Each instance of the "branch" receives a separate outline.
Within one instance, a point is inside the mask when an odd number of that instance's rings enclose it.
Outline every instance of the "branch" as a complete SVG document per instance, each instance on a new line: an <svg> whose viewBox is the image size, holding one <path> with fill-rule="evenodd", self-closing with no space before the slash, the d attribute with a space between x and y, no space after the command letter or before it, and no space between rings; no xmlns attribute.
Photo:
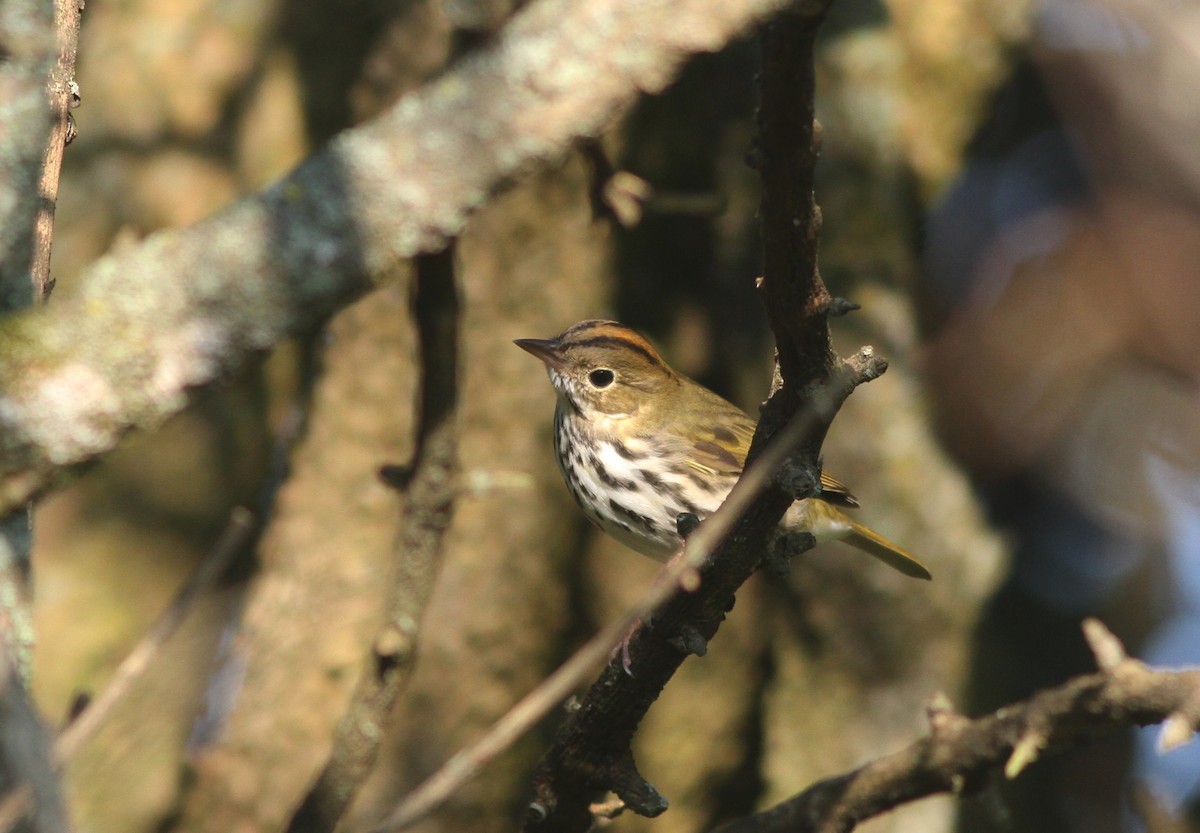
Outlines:
<svg viewBox="0 0 1200 833"><path fill-rule="evenodd" d="M849 773L822 781L775 807L719 828L720 833L849 833L858 823L913 800L939 793L959 794L983 788L992 772L1002 767L1007 778L1013 778L1036 759L1136 725L1143 726L1166 721L1162 736L1167 745L1185 738L1200 727L1200 669L1180 671L1154 670L1121 654L1115 662L1103 653L1117 641L1098 621L1089 620L1083 624L1101 671L1081 677L972 721L942 706L930 707L930 735L905 749Z"/></svg>
<svg viewBox="0 0 1200 833"><path fill-rule="evenodd" d="M413 307L420 343L421 367L420 411L413 464L400 476L388 474L389 481L405 490L407 500L403 525L394 550L395 581L383 623L375 635L365 668L336 731L329 759L288 826L289 833L331 833L376 761L395 702L412 667L417 643L418 625L430 596L440 560L443 538L451 520L458 479L457 438L458 370L458 299L454 267L454 246L450 246L439 253L418 258Z"/></svg>
<svg viewBox="0 0 1200 833"><path fill-rule="evenodd" d="M814 49L816 33L829 1L809 4L805 13L786 11L768 24L763 37L762 103L759 110L761 159L764 274L758 285L777 344L778 383L764 410L758 431L764 439L786 421L809 395L809 387L822 385L835 366L827 321L832 302L818 270L817 255L821 215L813 194L815 165L819 151L819 128L814 119L815 84ZM820 434L802 451L815 465L824 436Z"/></svg>
<svg viewBox="0 0 1200 833"><path fill-rule="evenodd" d="M817 423L828 417L857 384L883 372L883 362L865 350L846 363L824 401L828 408L822 413L816 408L807 409L773 439L766 451L745 472L720 508L688 537L683 557L673 559L641 600L581 647L571 658L500 718L482 737L458 753L410 793L372 833L390 833L408 828L425 818L574 691L599 663L612 656L614 650L634 625L653 616L657 633L664 616L658 613L664 604L674 597L680 588L696 590L698 566L713 560L715 547L726 538L771 482L776 472ZM631 667L642 665L643 650L638 642L630 646ZM545 805L538 803L530 813L539 819L545 815ZM619 680L629 680L623 670L615 673ZM620 667L619 663L608 667L611 672ZM584 705L595 702L590 694ZM592 689L605 687L599 681Z"/></svg>
<svg viewBox="0 0 1200 833"><path fill-rule="evenodd" d="M0 652L0 757L3 761L6 782L18 776L29 785L30 797L24 799L25 806L32 804L31 822L26 829L35 833L65 833L68 829L67 818L63 807L60 783L51 761L45 731L35 710L29 701L18 676L5 655Z"/></svg>
<svg viewBox="0 0 1200 833"><path fill-rule="evenodd" d="M245 545L253 529L253 519L248 511L238 508L233 513L219 540L172 599L168 606L119 665L107 685L70 723L59 736L53 745L53 763L59 767L65 766L83 745L95 736L116 705L132 690L133 685L155 661L168 641L177 631L199 598L221 575ZM0 831L8 832L25 816L33 805L33 789L26 784L10 790L0 801Z"/></svg>
<svg viewBox="0 0 1200 833"><path fill-rule="evenodd" d="M371 278L405 258L437 250L461 231L470 213L510 180L565 153L574 138L597 135L642 93L666 87L688 54L716 49L785 4L786 0L538 0L519 12L490 47L481 50L368 125L342 134L280 183L189 229L156 233L134 250L101 259L81 280L82 292L44 310L25 313L0 328L0 513L21 504L62 478L61 468L76 466L110 450L125 432L155 426L185 406L187 389L220 380L249 356L326 317L370 287Z"/></svg>
<svg viewBox="0 0 1200 833"><path fill-rule="evenodd" d="M247 509L235 508L225 529L216 543L173 597L168 605L117 668L107 685L63 731L54 744L54 759L60 765L64 765L97 733L117 703L126 696L134 684L156 660L169 640L178 630L199 599L221 576L250 540L255 527L253 516Z"/></svg>
<svg viewBox="0 0 1200 833"><path fill-rule="evenodd" d="M712 553L688 553L693 568L703 563L696 592L675 595L654 617L652 627L640 627L628 643L628 675L619 663L611 663L560 729L534 774L534 795L525 829L531 833L586 831L594 821L591 804L611 790L635 813L653 817L666 810L667 801L637 771L631 748L632 737L643 716L689 652L701 654L733 603L736 590L761 565L769 540L788 506L797 498L813 495L819 482L819 449L834 415L854 387L881 374L887 365L867 347L851 360L838 365L831 350L827 322L831 302L815 266L819 216L812 195L815 148L813 140L813 43L825 4L805 14L785 13L768 27L764 43L762 122L763 171L764 277L759 283L776 338L781 385L773 392L756 431L748 462L754 461L772 435L791 425L785 457L798 450L783 478L775 477L782 458L770 470L772 480Z"/></svg>
<svg viewBox="0 0 1200 833"><path fill-rule="evenodd" d="M33 298L29 272L33 251L32 236L39 205L38 179L51 125L51 113L47 101L47 83L54 65L56 40L52 5L40 0L14 0L0 4L0 173L0 314L29 307Z"/></svg>
<svg viewBox="0 0 1200 833"><path fill-rule="evenodd" d="M734 593L762 562L772 532L793 498L774 485L796 449L811 444L813 436L823 435L840 406L856 386L879 376L887 364L869 348L840 364L828 382L772 441L742 476L722 506L689 537L682 557L673 559L648 599L659 608L640 608L638 617L653 624L639 628L628 642L628 670L620 659L610 662L559 731L534 773L534 799L524 828L531 833L587 830L592 823L591 804L609 790L616 793L633 812L652 817L666 810L667 801L636 772L630 746L634 732L651 705L689 653L697 653L712 637L734 602ZM618 622L618 640L637 619Z"/></svg>
<svg viewBox="0 0 1200 833"><path fill-rule="evenodd" d="M78 103L78 94L74 79L82 6L82 0L54 0L55 29L57 33L57 58L49 77L48 88L53 122L45 148L38 192L40 199L33 235L33 252L30 270L34 303L44 303L54 286L50 274L51 244L61 168L65 147L74 139L74 125L70 112Z"/></svg>
<svg viewBox="0 0 1200 833"><path fill-rule="evenodd" d="M40 210L38 174L51 124L46 91L54 61L55 21L49 5L35 0L17 0L0 4L0 315L28 307L37 297L30 280L34 224ZM28 680L34 641L34 633L29 579L32 538L28 508L18 502L0 509L0 639L19 676Z"/></svg>

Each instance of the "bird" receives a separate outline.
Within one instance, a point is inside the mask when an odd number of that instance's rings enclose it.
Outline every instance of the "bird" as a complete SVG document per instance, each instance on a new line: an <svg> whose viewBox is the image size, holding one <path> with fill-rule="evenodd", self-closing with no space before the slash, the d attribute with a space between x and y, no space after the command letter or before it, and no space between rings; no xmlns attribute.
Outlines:
<svg viewBox="0 0 1200 833"><path fill-rule="evenodd" d="M554 453L567 487L586 516L599 528L634 551L664 562L682 546L678 520L690 514L700 521L718 509L740 475L757 422L731 402L670 367L646 337L619 322L586 319L551 339L518 338L513 343L542 361L557 395L554 422ZM780 523L783 531L811 533L818 543L840 539L910 577L929 580L932 574L921 561L885 537L848 517L841 509L859 506L857 500L843 483L822 470L819 495L794 502Z"/></svg>

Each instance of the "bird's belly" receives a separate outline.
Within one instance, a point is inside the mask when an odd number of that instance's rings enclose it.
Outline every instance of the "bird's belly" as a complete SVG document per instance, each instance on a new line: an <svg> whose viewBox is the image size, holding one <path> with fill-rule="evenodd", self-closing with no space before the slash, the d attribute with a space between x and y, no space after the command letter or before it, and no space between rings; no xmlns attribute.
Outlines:
<svg viewBox="0 0 1200 833"><path fill-rule="evenodd" d="M559 464L565 480L574 498L590 520L621 543L642 554L663 562L678 549L681 543L677 530L677 517L683 513L691 513L702 519L715 510L732 485L732 481L716 494L699 489L686 474L651 454L639 453L607 441L587 445L559 440Z"/></svg>

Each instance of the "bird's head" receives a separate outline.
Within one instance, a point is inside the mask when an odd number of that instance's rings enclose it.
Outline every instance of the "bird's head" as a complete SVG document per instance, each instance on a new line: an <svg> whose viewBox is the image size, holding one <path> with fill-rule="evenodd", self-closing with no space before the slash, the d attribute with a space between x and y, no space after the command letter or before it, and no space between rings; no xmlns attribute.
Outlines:
<svg viewBox="0 0 1200 833"><path fill-rule="evenodd" d="M585 417L598 416L617 417L632 416L668 399L681 388L682 378L667 365L648 341L630 328L613 321L589 320L574 325L553 339L517 339L515 344L543 361L562 404Z"/></svg>

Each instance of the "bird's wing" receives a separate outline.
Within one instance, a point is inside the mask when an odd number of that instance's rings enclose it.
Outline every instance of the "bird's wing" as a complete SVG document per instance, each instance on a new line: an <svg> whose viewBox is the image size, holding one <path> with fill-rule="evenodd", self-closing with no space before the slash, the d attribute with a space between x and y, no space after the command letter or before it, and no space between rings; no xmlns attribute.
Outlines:
<svg viewBox="0 0 1200 833"><path fill-rule="evenodd" d="M709 394L717 404L706 401L700 411L713 414L714 420L694 426L696 438L684 456L687 465L702 474L718 474L735 477L741 474L756 426L755 421L735 406L713 394ZM830 503L845 507L856 507L860 504L844 483L822 470L821 475L821 498Z"/></svg>
<svg viewBox="0 0 1200 833"><path fill-rule="evenodd" d="M719 474L737 476L741 473L755 427L754 421L739 412L733 413L728 412L720 414L720 421L696 425L695 436L687 458L688 465L704 474Z"/></svg>
<svg viewBox="0 0 1200 833"><path fill-rule="evenodd" d="M846 507L857 507L861 505L846 485L822 469L821 476L821 487L822 491L820 497L827 502Z"/></svg>
<svg viewBox="0 0 1200 833"><path fill-rule="evenodd" d="M699 438L693 443L688 463L691 467L705 474L714 473L736 476L741 473L755 428L755 422L747 416L739 418L726 415L720 426L703 426L698 432ZM846 485L823 470L820 475L821 489L821 499L833 504L845 507L856 507L860 504Z"/></svg>

